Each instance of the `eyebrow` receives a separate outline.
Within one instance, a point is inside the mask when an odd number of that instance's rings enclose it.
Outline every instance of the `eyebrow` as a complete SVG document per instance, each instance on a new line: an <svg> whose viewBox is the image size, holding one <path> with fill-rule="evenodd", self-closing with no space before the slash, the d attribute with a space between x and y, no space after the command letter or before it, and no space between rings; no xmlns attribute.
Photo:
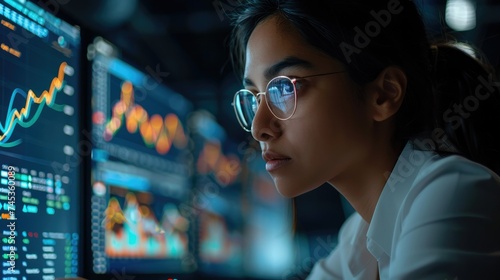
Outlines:
<svg viewBox="0 0 500 280"><path fill-rule="evenodd" d="M289 56L275 64L266 69L264 73L264 77L268 80L270 80L276 76L284 69L293 67L296 68L302 68L309 69L313 68L313 64L310 62L293 56ZM249 78L244 78L243 83L244 86L256 86Z"/></svg>

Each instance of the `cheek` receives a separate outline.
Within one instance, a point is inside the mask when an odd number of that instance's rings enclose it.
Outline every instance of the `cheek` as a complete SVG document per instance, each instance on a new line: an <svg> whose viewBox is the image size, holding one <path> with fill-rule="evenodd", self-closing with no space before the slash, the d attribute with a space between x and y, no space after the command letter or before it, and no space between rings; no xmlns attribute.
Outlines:
<svg viewBox="0 0 500 280"><path fill-rule="evenodd" d="M314 108L309 107L309 112L306 118L301 119L302 124L297 124L294 129L300 128L301 132L293 133L295 135L301 135L294 140L298 148L302 151L300 156L303 157L305 163L310 163L320 170L323 169L327 172L331 172L333 169L337 170L342 167L358 158L369 136L369 123L363 108L355 99L328 97L320 100L316 100Z"/></svg>
<svg viewBox="0 0 500 280"><path fill-rule="evenodd" d="M359 116L361 114L355 112L355 108L346 104L339 104L335 106L317 106L304 116L286 121L286 125L283 129L285 138L282 144L293 159L294 164L289 168L287 176L276 176L274 180L279 192L286 197L293 197L312 190L335 177L361 158L366 146L364 123Z"/></svg>
<svg viewBox="0 0 500 280"><path fill-rule="evenodd" d="M369 121L366 110L356 96L356 93L350 90L340 90L336 92L321 92L299 104L302 108L300 114L301 116L300 121L304 123L299 126L311 133L321 137L319 138L330 138L330 140L341 139L347 137L354 137L366 131Z"/></svg>

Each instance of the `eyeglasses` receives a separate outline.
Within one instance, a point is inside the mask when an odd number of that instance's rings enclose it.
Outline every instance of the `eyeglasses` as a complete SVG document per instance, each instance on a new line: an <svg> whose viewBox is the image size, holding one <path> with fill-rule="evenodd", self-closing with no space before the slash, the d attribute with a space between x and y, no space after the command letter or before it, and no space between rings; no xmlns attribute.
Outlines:
<svg viewBox="0 0 500 280"><path fill-rule="evenodd" d="M246 89L242 89L236 92L232 103L238 120L244 130L250 132L251 130L253 121L261 101L261 95L265 96L267 105L272 114L279 120L287 120L291 118L296 111L297 103L297 81L313 77L322 76L346 72L347 71L339 71L335 72L332 72L301 77L296 77L292 78L285 76L278 76L269 81L265 92L254 93Z"/></svg>

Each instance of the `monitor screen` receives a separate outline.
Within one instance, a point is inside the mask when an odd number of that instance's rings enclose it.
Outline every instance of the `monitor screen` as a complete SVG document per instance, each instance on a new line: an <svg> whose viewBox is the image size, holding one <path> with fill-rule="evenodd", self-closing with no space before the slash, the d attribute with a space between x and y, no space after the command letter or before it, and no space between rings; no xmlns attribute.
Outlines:
<svg viewBox="0 0 500 280"><path fill-rule="evenodd" d="M79 94L80 72L80 29L57 17L48 10L30 1L0 0L0 85L1 89L0 114L0 226L2 234L2 279L51 279L76 276L82 272L81 261L81 202L81 156Z"/></svg>
<svg viewBox="0 0 500 280"><path fill-rule="evenodd" d="M191 120L192 126L192 137L195 149L196 160L195 185L193 192L195 196L193 208L197 210L196 229L197 243L196 248L199 271L201 275L210 279L222 279L227 278L235 279L243 277L244 241L243 197L241 190L241 158L238 153L237 144L227 138L224 130L216 121L212 114L202 110L193 113Z"/></svg>
<svg viewBox="0 0 500 280"><path fill-rule="evenodd" d="M293 212L291 201L279 194L270 175L265 168L265 161L262 159L260 149L254 140L251 144L245 142L239 146L245 149L245 180L243 181L244 191L247 206L245 213L245 242L247 246L245 250L245 274L250 277L258 279L293 279L285 277L294 266L294 247Z"/></svg>
<svg viewBox="0 0 500 280"><path fill-rule="evenodd" d="M180 94L173 91L145 69L141 70L124 61L113 45L101 38L97 38L89 50L92 60L92 137L93 143L91 171L91 192L90 196L92 275L113 275L120 272L129 275L151 275L143 279L153 279L153 274L164 275L189 273L193 268L189 233L193 223L182 215L179 207L189 196L192 183L192 156L189 133L186 124L193 105Z"/></svg>

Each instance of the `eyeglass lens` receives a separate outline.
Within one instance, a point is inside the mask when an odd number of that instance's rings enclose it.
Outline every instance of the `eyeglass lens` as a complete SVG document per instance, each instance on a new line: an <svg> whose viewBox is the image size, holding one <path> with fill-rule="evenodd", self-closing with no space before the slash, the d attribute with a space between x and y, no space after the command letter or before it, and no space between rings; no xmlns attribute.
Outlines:
<svg viewBox="0 0 500 280"><path fill-rule="evenodd" d="M239 121L243 128L249 131L251 128L254 117L258 107L258 103L256 98L253 93L247 90L240 90L236 95L234 100L235 110Z"/></svg>
<svg viewBox="0 0 500 280"><path fill-rule="evenodd" d="M290 79L285 77L279 77L272 80L268 85L266 94L267 100L271 110L277 118L284 119L289 118L293 112L295 104L295 90L294 85Z"/></svg>
<svg viewBox="0 0 500 280"><path fill-rule="evenodd" d="M296 100L295 99L295 87L291 79L284 77L277 77L270 81L267 88L265 96L268 105L272 113L279 119L286 119L292 116L295 109ZM246 130L250 130L259 104L258 105L257 97L251 92L247 90L240 90L235 97L235 107L237 116L241 124Z"/></svg>

